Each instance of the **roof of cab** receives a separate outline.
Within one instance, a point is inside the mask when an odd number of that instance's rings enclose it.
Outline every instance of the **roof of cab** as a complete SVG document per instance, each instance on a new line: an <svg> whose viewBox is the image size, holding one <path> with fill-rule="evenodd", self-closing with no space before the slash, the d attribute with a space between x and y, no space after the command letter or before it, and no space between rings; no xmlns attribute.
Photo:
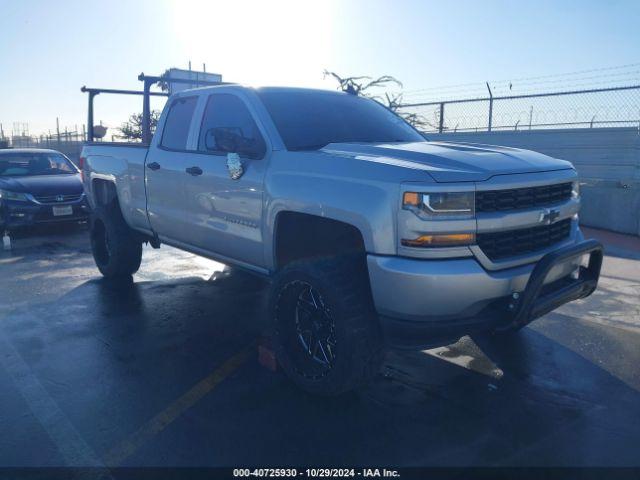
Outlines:
<svg viewBox="0 0 640 480"><path fill-rule="evenodd" d="M275 86L253 87L237 84L220 84L222 85L207 86L184 90L175 95L187 95L191 92L203 93L212 92L217 90L234 91L254 91L258 93L263 92L294 93L325 94L348 95L348 94L340 91L332 90L297 87L281 87Z"/></svg>

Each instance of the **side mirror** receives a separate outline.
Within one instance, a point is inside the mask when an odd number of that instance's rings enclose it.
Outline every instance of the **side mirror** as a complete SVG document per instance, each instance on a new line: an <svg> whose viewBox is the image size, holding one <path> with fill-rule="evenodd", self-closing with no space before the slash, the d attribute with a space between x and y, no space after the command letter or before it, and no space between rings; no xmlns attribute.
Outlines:
<svg viewBox="0 0 640 480"><path fill-rule="evenodd" d="M242 129L235 127L217 127L206 130L205 137L205 147L208 151L212 151L226 153L236 153L252 158L261 158L264 154L264 143L251 138L246 138L242 133Z"/></svg>
<svg viewBox="0 0 640 480"><path fill-rule="evenodd" d="M228 153L236 153L239 145L241 136L236 133L233 129L225 127L218 127L207 130L205 136L205 146L207 150Z"/></svg>

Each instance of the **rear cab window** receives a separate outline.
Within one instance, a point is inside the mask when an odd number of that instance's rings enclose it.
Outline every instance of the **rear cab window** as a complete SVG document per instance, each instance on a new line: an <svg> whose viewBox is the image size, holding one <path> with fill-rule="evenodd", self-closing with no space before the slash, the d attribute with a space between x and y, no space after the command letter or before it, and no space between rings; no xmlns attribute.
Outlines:
<svg viewBox="0 0 640 480"><path fill-rule="evenodd" d="M161 146L167 149L174 150L186 150L190 127L198 97L194 96L190 97L178 98L173 101L168 112L161 138Z"/></svg>

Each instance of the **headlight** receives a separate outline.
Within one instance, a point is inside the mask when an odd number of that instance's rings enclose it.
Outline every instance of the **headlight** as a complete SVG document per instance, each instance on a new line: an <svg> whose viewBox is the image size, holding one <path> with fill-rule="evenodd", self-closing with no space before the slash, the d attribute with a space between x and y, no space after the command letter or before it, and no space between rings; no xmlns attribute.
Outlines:
<svg viewBox="0 0 640 480"><path fill-rule="evenodd" d="M450 218L460 219L467 218L473 218L475 214L475 193L471 191L469 192L445 192L425 193L405 192L403 198L403 208L409 210L413 211L420 216L424 216L428 218L439 218L443 219Z"/></svg>
<svg viewBox="0 0 640 480"><path fill-rule="evenodd" d="M580 197L580 184L577 180L572 183L572 198L577 199L581 198Z"/></svg>
<svg viewBox="0 0 640 480"><path fill-rule="evenodd" d="M0 189L0 199L6 200L21 201L29 201L24 193L22 193L5 190Z"/></svg>

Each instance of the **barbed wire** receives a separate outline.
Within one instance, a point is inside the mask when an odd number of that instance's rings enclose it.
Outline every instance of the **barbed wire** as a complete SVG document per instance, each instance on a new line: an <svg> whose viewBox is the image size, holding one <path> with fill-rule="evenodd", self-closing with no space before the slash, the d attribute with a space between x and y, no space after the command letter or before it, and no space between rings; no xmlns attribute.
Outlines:
<svg viewBox="0 0 640 480"><path fill-rule="evenodd" d="M507 79L489 81L490 84L496 84L508 82L518 82L543 79L585 74L601 71L606 71L634 67L640 67L640 62L634 63L616 66L606 67L577 71L545 75L529 77L523 77ZM469 82L467 83L448 85L443 85L412 90L408 90L403 93L408 94L416 92L432 91L435 90L442 90L460 87L479 85L485 82Z"/></svg>
<svg viewBox="0 0 640 480"><path fill-rule="evenodd" d="M517 92L519 94L543 92L547 89L562 90L571 90L608 85L622 86L640 83L640 63L632 63L623 65L531 77L523 77L511 79L488 81L493 93ZM395 94L402 93L403 97L411 99L412 103L426 102L431 99L470 98L487 95L486 82L470 82L446 86L437 86L414 90L408 90L401 92L392 92ZM597 75L590 75L597 72L604 72Z"/></svg>
<svg viewBox="0 0 640 480"><path fill-rule="evenodd" d="M578 87L585 87L601 85L608 85L623 86L620 84L633 83L640 83L640 69L623 76L619 75L598 77L581 78L571 83L550 81L549 82L555 90L569 90ZM507 84L501 84L489 82L490 87L494 93L498 90L507 90L511 91L516 88L520 93L523 86L529 87L538 84L534 83L522 83L510 82ZM486 83L478 86L473 92L477 92L488 93ZM536 92L540 92L540 88L533 89L529 88L525 91ZM412 97L416 97L416 94L405 94L405 96Z"/></svg>

